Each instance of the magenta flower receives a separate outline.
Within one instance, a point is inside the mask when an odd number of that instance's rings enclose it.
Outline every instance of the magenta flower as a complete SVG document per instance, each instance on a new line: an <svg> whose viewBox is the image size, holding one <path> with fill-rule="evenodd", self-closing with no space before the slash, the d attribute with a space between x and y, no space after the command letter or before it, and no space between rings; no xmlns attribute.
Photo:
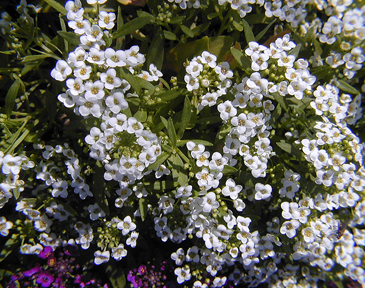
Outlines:
<svg viewBox="0 0 365 288"><path fill-rule="evenodd" d="M44 272L39 273L36 282L37 284L41 284L42 287L48 287L52 284L54 280L54 276L50 273L48 271L44 271Z"/></svg>
<svg viewBox="0 0 365 288"><path fill-rule="evenodd" d="M145 265L141 265L138 269L138 274L143 275L147 272L147 267Z"/></svg>
<svg viewBox="0 0 365 288"><path fill-rule="evenodd" d="M49 256L53 255L53 250L50 246L46 246L46 248L45 246L41 252L40 252L38 256L44 259L48 258Z"/></svg>
<svg viewBox="0 0 365 288"><path fill-rule="evenodd" d="M29 277L35 274L40 272L41 271L40 267L36 266L38 267L31 268L33 269L28 270L23 273L24 276Z"/></svg>

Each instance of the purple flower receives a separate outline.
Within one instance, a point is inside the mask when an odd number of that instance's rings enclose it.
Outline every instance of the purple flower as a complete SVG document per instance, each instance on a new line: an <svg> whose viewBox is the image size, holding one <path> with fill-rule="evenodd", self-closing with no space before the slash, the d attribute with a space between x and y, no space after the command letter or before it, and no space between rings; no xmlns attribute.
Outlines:
<svg viewBox="0 0 365 288"><path fill-rule="evenodd" d="M35 274L40 272L41 270L39 266L33 268L29 270L28 270L23 273L24 276L29 277Z"/></svg>
<svg viewBox="0 0 365 288"><path fill-rule="evenodd" d="M44 272L39 273L36 282L37 284L41 284L42 287L48 287L52 284L54 280L54 276L50 273L48 271L44 271Z"/></svg>
<svg viewBox="0 0 365 288"><path fill-rule="evenodd" d="M140 275L144 275L147 271L147 267L145 265L141 265L140 267L139 265L138 272Z"/></svg>
<svg viewBox="0 0 365 288"><path fill-rule="evenodd" d="M53 255L53 250L50 246L46 246L39 254L38 256L44 259L48 258L49 256Z"/></svg>

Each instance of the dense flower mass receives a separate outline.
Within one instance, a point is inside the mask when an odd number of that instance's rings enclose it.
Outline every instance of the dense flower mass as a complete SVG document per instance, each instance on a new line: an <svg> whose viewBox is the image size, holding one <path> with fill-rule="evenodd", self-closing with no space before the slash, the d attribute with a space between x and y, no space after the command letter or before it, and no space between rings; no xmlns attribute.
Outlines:
<svg viewBox="0 0 365 288"><path fill-rule="evenodd" d="M120 7L103 0L69 1L63 7L53 1L45 1L60 13L62 31L51 40L37 25L40 8L22 1L16 8L21 17L15 23L7 12L1 14L0 33L10 49L3 54L12 57L15 64L0 81L14 81L6 95L0 121L4 137L0 151L0 234L6 241L0 259L12 269L14 264L8 255L18 253L24 269L16 267L7 285L13 287L102 287L87 271L104 271L113 287L121 287L128 282L134 287L254 287L317 287L321 283L336 283L347 280L365 287L365 244L364 104L360 90L364 92L365 7L358 1L280 1L170 0L166 1L120 0ZM34 70L47 70L35 62L55 59L46 76L33 82ZM26 257L37 257L40 262L30 267ZM25 42L25 31L31 31L33 39ZM29 111L41 103L43 107L33 113Z"/></svg>

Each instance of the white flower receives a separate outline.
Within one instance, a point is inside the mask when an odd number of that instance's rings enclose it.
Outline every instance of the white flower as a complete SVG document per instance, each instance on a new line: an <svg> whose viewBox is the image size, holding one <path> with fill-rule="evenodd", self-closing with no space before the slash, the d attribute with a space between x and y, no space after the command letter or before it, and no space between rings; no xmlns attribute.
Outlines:
<svg viewBox="0 0 365 288"><path fill-rule="evenodd" d="M256 190L255 196L255 200L263 200L268 198L271 197L272 187L268 184L265 185L260 183L256 183L255 186L255 192Z"/></svg>
<svg viewBox="0 0 365 288"><path fill-rule="evenodd" d="M124 257L127 255L127 250L125 249L123 244L119 244L118 247L116 247L112 248L112 255L111 255L115 260L119 261Z"/></svg>
<svg viewBox="0 0 365 288"><path fill-rule="evenodd" d="M214 69L218 75L220 80L222 81L226 79L227 78L231 78L233 77L233 73L230 69L229 70L230 66L228 62L224 62L220 65L217 65Z"/></svg>
<svg viewBox="0 0 365 288"><path fill-rule="evenodd" d="M122 83L121 79L118 77L116 77L116 73L115 69L111 68L107 70L106 73L101 73L100 76L101 81L104 83L105 87L106 88L111 90L115 88L120 87Z"/></svg>
<svg viewBox="0 0 365 288"><path fill-rule="evenodd" d="M203 65L194 60L192 60L188 66L186 68L186 72L190 74L193 78L197 78L203 70Z"/></svg>
<svg viewBox="0 0 365 288"><path fill-rule="evenodd" d="M223 103L219 104L217 108L220 113L220 118L225 121L229 120L231 118L237 114L237 109L234 107L233 106L231 101L227 100Z"/></svg>
<svg viewBox="0 0 365 288"><path fill-rule="evenodd" d="M101 28L104 28L109 30L113 28L114 26L114 22L116 18L116 17L115 13L109 12L111 13L108 13L104 11L100 11L99 14L99 21L98 23Z"/></svg>
<svg viewBox="0 0 365 288"><path fill-rule="evenodd" d="M97 203L93 204L91 204L88 206L88 210L90 214L90 219L94 221L98 219L99 218L105 217L105 212L101 209Z"/></svg>
<svg viewBox="0 0 365 288"><path fill-rule="evenodd" d="M126 244L132 247L133 248L137 247L136 246L139 234L138 232L134 231L133 231L130 236L126 241Z"/></svg>
<svg viewBox="0 0 365 288"><path fill-rule="evenodd" d="M186 186L182 186L177 189L175 197L177 199L183 197L183 198L187 198L191 196L192 194L192 186L190 185Z"/></svg>
<svg viewBox="0 0 365 288"><path fill-rule="evenodd" d="M174 272L177 277L177 282L180 284L191 279L190 269L189 266L185 265L183 268L179 267L174 270Z"/></svg>
<svg viewBox="0 0 365 288"><path fill-rule="evenodd" d="M88 80L90 77L90 73L91 75L92 70L91 66L89 66L84 63L83 65L75 69L74 69L73 73L75 77L80 78L83 80Z"/></svg>
<svg viewBox="0 0 365 288"><path fill-rule="evenodd" d="M86 34L85 33L85 29L90 29L91 25L89 21L85 19L81 18L75 18L74 20L68 21L68 26L72 29L73 29L75 34L80 35Z"/></svg>
<svg viewBox="0 0 365 288"><path fill-rule="evenodd" d="M87 40L91 42L95 42L101 40L103 36L104 35L102 30L101 29L98 25L93 25L89 28L85 29L85 35L87 36Z"/></svg>
<svg viewBox="0 0 365 288"><path fill-rule="evenodd" d="M105 52L100 50L96 48L90 48L87 59L86 59L89 63L93 63L101 65L104 64L105 58Z"/></svg>
<svg viewBox="0 0 365 288"><path fill-rule="evenodd" d="M185 259L184 251L183 248L179 248L177 251L172 253L171 255L171 259L174 260L176 265L180 266L184 263Z"/></svg>
<svg viewBox="0 0 365 288"><path fill-rule="evenodd" d="M80 0L77 0L73 1L67 1L65 5L65 8L67 12L67 18L68 20L72 20L79 19L83 17L84 9L82 8L82 4Z"/></svg>
<svg viewBox="0 0 365 288"><path fill-rule="evenodd" d="M300 222L296 220L291 220L283 223L280 229L280 233L287 236L289 238L293 238L296 234L296 229L300 226Z"/></svg>
<svg viewBox="0 0 365 288"><path fill-rule="evenodd" d="M53 189L52 191L52 195L53 197L57 197L66 198L68 195L67 189L68 187L67 181L60 179L57 180L57 181L52 184Z"/></svg>
<svg viewBox="0 0 365 288"><path fill-rule="evenodd" d="M226 182L226 186L222 189L222 194L225 196L229 196L232 200L236 200L238 197L239 192L241 192L242 188L242 186L240 185L236 185L235 181L233 179L229 178Z"/></svg>
<svg viewBox="0 0 365 288"><path fill-rule="evenodd" d="M126 216L124 219L117 224L117 228L120 230L122 230L122 234L125 236L126 235L130 232L136 229L136 224L132 222L132 220L130 216Z"/></svg>
<svg viewBox="0 0 365 288"><path fill-rule="evenodd" d="M209 192L203 197L203 201L201 205L203 209L203 212L210 212L214 209L216 209L220 206L218 201L216 199L216 194L213 192Z"/></svg>
<svg viewBox="0 0 365 288"><path fill-rule="evenodd" d="M216 63L217 57L214 55L206 51L204 51L201 56L200 59L201 63L206 64L210 67L213 68L215 68L217 64Z"/></svg>
<svg viewBox="0 0 365 288"><path fill-rule="evenodd" d="M101 264L109 261L110 257L110 252L108 251L101 252L99 249L98 251L94 252L94 258L95 256L94 262L96 265L100 265Z"/></svg>
<svg viewBox="0 0 365 288"><path fill-rule="evenodd" d="M51 71L51 75L54 79L58 81L62 81L66 80L67 76L68 76L72 73L72 69L71 68L65 60L58 60L56 63L56 67Z"/></svg>
<svg viewBox="0 0 365 288"><path fill-rule="evenodd" d="M78 95L83 93L85 89L83 82L84 81L80 78L76 78L74 79L69 79L66 81L66 85L69 89L69 93L73 95L74 96L78 96Z"/></svg>
<svg viewBox="0 0 365 288"><path fill-rule="evenodd" d="M0 235L5 236L7 236L9 233L9 229L11 229L13 225L14 224L10 221L6 221L8 220L3 216L1 216L0 219Z"/></svg>
<svg viewBox="0 0 365 288"><path fill-rule="evenodd" d="M184 80L187 84L186 87L188 91L190 91L197 90L199 87L199 83L198 78L196 78L192 76L187 74L187 75L184 76Z"/></svg>

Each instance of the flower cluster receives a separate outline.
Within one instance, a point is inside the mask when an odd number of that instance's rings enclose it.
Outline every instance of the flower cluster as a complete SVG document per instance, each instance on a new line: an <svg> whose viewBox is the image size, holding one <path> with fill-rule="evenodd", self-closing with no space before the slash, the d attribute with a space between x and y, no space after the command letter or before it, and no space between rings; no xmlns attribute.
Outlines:
<svg viewBox="0 0 365 288"><path fill-rule="evenodd" d="M77 248L74 246L67 246L64 248L64 252L59 252L56 254L51 247L47 246L41 248L41 250L38 255L40 262L46 262L42 265L38 264L34 267L28 270L12 275L11 280L6 286L11 288L20 287L57 287L61 288L70 287L99 287L108 288L107 284L103 285L95 279L84 281L81 266L75 263L77 254L75 253Z"/></svg>

